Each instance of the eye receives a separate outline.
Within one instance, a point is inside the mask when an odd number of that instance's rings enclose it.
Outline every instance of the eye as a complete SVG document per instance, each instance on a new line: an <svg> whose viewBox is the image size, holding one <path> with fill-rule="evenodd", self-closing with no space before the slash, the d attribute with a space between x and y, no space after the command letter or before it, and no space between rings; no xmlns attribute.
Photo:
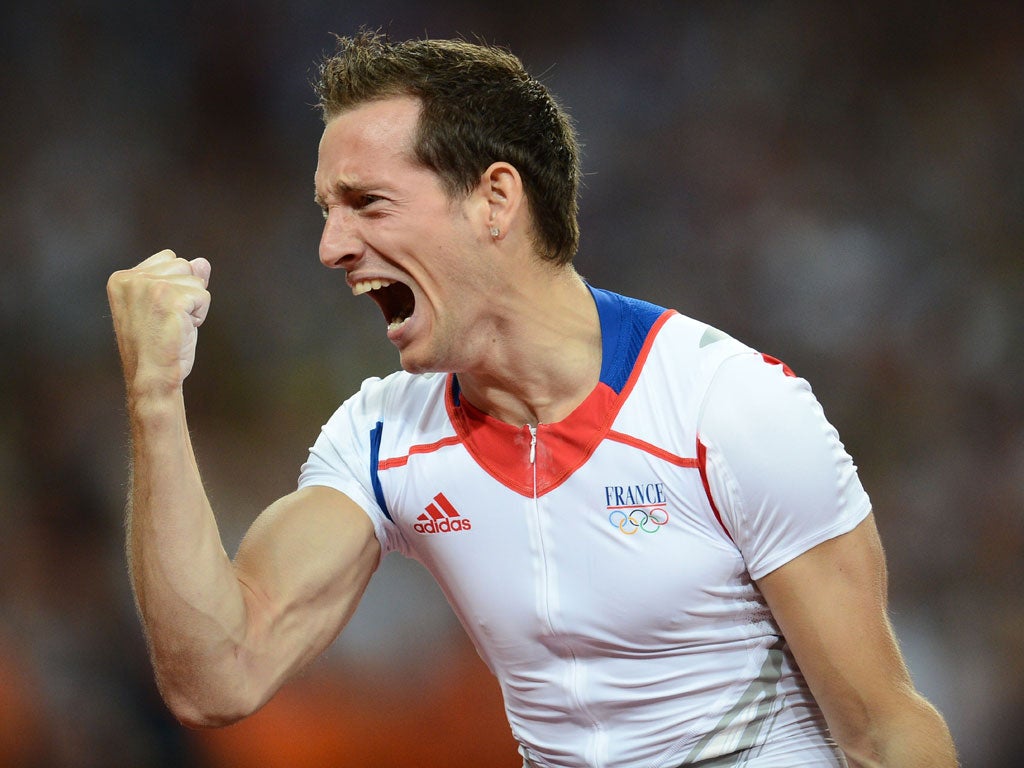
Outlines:
<svg viewBox="0 0 1024 768"><path fill-rule="evenodd" d="M384 198L369 194L359 195L356 201L355 207L359 209L365 208L383 199Z"/></svg>

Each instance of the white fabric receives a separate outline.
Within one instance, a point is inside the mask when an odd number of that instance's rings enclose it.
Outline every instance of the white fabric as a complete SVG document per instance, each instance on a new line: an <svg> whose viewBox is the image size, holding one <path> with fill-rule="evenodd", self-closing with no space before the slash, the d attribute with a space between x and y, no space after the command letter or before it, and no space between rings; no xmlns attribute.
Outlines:
<svg viewBox="0 0 1024 768"><path fill-rule="evenodd" d="M652 333L629 382L619 395L602 388L563 425L580 450L580 464L560 472L564 451L557 425L539 425L535 444L530 430L479 419L467 427L448 377L398 374L366 383L327 423L302 470L300 485L326 485L347 494L370 515L384 552L399 551L422 562L434 574L478 650L501 684L511 728L529 765L551 768L667 768L684 764L786 768L802 764L841 765L818 710L752 578L763 575L816 544L852 529L870 512L869 502L846 455L805 382L791 377L744 346L674 312ZM460 530L425 532L424 521L446 504L458 515ZM717 520L704 488L697 456L698 436L707 446L708 481L723 523ZM371 432L381 424L377 473L384 505L378 503L370 468ZM516 484L532 472L539 492ZM506 458L488 463L491 448Z"/></svg>
<svg viewBox="0 0 1024 768"><path fill-rule="evenodd" d="M698 432L707 449L708 476L714 498L753 578L758 579L820 542L852 529L865 516L868 501L854 466L834 427L828 422L807 381L785 374L781 365L766 365L758 356L742 355L728 359L717 371L706 398Z"/></svg>

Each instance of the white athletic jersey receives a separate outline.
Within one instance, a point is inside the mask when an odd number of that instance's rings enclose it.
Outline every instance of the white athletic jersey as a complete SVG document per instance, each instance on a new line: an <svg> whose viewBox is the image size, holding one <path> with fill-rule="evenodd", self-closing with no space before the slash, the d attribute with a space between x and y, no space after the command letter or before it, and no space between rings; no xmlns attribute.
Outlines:
<svg viewBox="0 0 1024 768"><path fill-rule="evenodd" d="M421 562L434 575L479 652L500 683L511 728L527 766L570 768L672 768L676 766L784 768L845 765L754 581L825 540L853 529L871 510L856 470L808 386L783 366L700 322L641 301L591 288L601 317L603 356L600 384L563 422L519 427L494 420L460 397L456 376L400 373L369 381L329 419L301 472L300 486L328 486L344 492L368 513L384 552L396 550Z"/></svg>

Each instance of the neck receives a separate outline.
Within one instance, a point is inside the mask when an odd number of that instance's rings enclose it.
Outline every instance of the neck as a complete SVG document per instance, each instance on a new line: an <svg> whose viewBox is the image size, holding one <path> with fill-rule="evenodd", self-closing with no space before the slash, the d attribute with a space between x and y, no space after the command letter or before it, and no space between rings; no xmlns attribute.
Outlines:
<svg viewBox="0 0 1024 768"><path fill-rule="evenodd" d="M595 303L583 280L570 268L547 272L544 281L520 281L503 300L502 321L496 324L495 340L478 366L458 374L462 394L475 406L497 419L517 425L558 422L563 419L582 402L598 383L601 365L601 330Z"/></svg>

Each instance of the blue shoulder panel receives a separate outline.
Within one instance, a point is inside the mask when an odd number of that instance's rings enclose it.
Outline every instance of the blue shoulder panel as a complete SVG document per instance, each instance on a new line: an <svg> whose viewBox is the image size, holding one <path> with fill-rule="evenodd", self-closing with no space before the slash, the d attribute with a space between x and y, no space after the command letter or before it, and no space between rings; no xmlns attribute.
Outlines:
<svg viewBox="0 0 1024 768"><path fill-rule="evenodd" d="M666 310L652 303L624 296L588 285L597 306L602 334L602 364L600 381L608 386L617 394L621 392L635 365L638 356L653 325Z"/></svg>

